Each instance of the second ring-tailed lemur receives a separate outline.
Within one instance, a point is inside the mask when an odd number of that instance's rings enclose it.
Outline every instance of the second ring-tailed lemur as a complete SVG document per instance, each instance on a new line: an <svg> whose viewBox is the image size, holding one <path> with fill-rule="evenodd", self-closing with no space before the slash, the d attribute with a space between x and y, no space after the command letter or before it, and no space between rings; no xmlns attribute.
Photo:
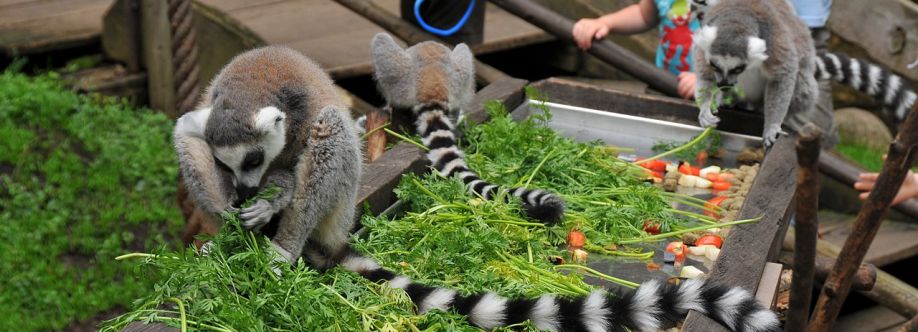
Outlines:
<svg viewBox="0 0 918 332"><path fill-rule="evenodd" d="M427 156L435 170L447 177L456 176L464 182L469 191L486 199L498 197L501 187L483 180L465 164L463 153L456 143L453 120L458 118L462 108L468 105L475 92L473 56L466 44L460 44L453 50L435 42L421 43L404 50L387 34L381 33L375 36L371 44L378 88L393 111L406 110L416 115L416 129L424 144L430 149ZM553 225L562 219L564 208L563 201L555 195L541 189L511 188L506 190L510 194L521 199L528 217Z"/></svg>
<svg viewBox="0 0 918 332"><path fill-rule="evenodd" d="M819 91L815 79L833 79L867 94L880 102L900 120L904 118L916 100L916 94L910 89L906 80L872 63L838 54L828 53L816 54L809 28L797 17L794 10L787 1L730 0L693 0L692 7L701 15L702 27L694 34L695 70L697 75L696 98L700 105L699 122L704 127L715 125L720 121L713 106L721 96L711 89L736 86L745 93L747 101L758 104L764 113L763 141L766 146L772 145L781 131L781 126L788 117L805 117L814 106Z"/></svg>

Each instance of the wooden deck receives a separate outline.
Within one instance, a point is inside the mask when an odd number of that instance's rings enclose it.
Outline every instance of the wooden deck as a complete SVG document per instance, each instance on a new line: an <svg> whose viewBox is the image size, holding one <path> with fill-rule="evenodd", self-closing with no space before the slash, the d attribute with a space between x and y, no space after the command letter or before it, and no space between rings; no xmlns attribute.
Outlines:
<svg viewBox="0 0 918 332"><path fill-rule="evenodd" d="M374 35L383 29L331 0L199 0L203 4L218 10L258 37L265 44L277 44L289 46L300 51L318 62L335 77L347 77L372 73L368 43ZM490 4L486 4L484 43L473 48L476 54L498 51L533 43L549 40L549 36L538 28ZM393 13L399 14L399 0L372 0Z"/></svg>
<svg viewBox="0 0 918 332"><path fill-rule="evenodd" d="M98 40L102 30L102 16L115 0L0 0L0 49L8 55L28 54L87 44Z"/></svg>

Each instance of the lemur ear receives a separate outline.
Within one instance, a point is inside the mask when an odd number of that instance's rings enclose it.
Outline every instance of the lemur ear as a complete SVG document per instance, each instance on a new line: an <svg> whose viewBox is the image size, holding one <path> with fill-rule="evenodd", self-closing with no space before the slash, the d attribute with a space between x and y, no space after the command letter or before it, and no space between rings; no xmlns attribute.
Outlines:
<svg viewBox="0 0 918 332"><path fill-rule="evenodd" d="M753 61L760 62L764 61L769 57L766 53L767 49L766 43L763 39L756 37L749 37L747 47L747 58Z"/></svg>
<svg viewBox="0 0 918 332"><path fill-rule="evenodd" d="M451 61L456 67L463 75L463 76L468 75L467 77L474 76L474 56L468 46L464 43L460 43L451 51L450 57Z"/></svg>
<svg viewBox="0 0 918 332"><path fill-rule="evenodd" d="M211 112L211 107L188 112L181 116L177 121L174 130L174 135L179 136L191 136L201 138L203 138L206 124Z"/></svg>
<svg viewBox="0 0 918 332"><path fill-rule="evenodd" d="M374 37L371 43L371 51L374 62L375 71L375 75L378 81L383 84L390 84L396 82L410 71L410 55L400 46L395 41L391 36L385 33L377 33Z"/></svg>
<svg viewBox="0 0 918 332"><path fill-rule="evenodd" d="M268 106L259 110L255 116L255 129L262 132L271 132L284 129L282 125L286 115L276 107L272 106Z"/></svg>
<svg viewBox="0 0 918 332"><path fill-rule="evenodd" d="M697 46L706 53L709 53L711 45L716 38L718 29L716 26L710 26L706 25L697 30L693 35L693 44Z"/></svg>

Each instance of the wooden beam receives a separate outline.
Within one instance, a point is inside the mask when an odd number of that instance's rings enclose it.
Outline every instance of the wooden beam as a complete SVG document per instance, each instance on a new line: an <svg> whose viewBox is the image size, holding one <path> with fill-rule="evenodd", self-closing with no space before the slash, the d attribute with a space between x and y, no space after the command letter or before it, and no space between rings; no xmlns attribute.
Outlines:
<svg viewBox="0 0 918 332"><path fill-rule="evenodd" d="M609 39L602 39L594 42L588 52L616 68L648 84L653 88L670 96L678 96L676 77L670 73L656 67L630 51L617 45ZM493 3L521 18L547 31L562 40L573 41L572 34L573 26L575 22L552 11L541 5L529 0L489 0Z"/></svg>
<svg viewBox="0 0 918 332"><path fill-rule="evenodd" d="M361 0L334 0L338 3L348 8L383 28L410 45L416 44L425 41L436 41L446 43L433 35L424 31L419 28L412 25L371 1ZM512 77L476 59L475 62L475 73L479 82L488 84Z"/></svg>
<svg viewBox="0 0 918 332"><path fill-rule="evenodd" d="M716 284L742 287L753 293L762 275L766 262L776 259L784 234L781 230L786 226L789 208L796 185L796 171L795 138L791 136L783 136L777 141L761 165L759 172L739 214L738 219L761 218L758 222L733 227L725 241L721 254L709 275L708 282ZM684 324L684 331L727 331L718 322L691 310ZM770 254L762 253L775 253L775 258Z"/></svg>
<svg viewBox="0 0 918 332"><path fill-rule="evenodd" d="M878 269L875 265L867 263L863 263L855 275L855 281L851 287L857 291L871 291L876 284L877 280ZM825 256L816 255L814 270L814 280L820 284L825 282L836 260ZM794 250L782 251L779 257L778 261L782 263L790 266L794 265Z"/></svg>
<svg viewBox="0 0 918 332"><path fill-rule="evenodd" d="M819 175L816 164L821 151L819 141L822 135L821 130L810 122L802 129L796 146L798 167L797 174L796 205L796 213L795 228L796 232L794 258L794 272L791 287L789 308L785 325L785 331L804 331L807 325L813 289L816 252L816 244L818 233L818 218Z"/></svg>
<svg viewBox="0 0 918 332"><path fill-rule="evenodd" d="M142 60L147 72L148 82L148 96L150 106L163 112L173 118L177 117L173 84L173 71L171 57L171 36L167 13L169 7L165 1L155 0L141 0L141 46Z"/></svg>
<svg viewBox="0 0 918 332"><path fill-rule="evenodd" d="M893 198L898 192L915 158L915 153L918 141L918 105L914 105L895 140L890 144L886 160L875 185L862 208L852 229L852 235L847 238L842 250L845 254L840 256L829 278L823 287L808 331L828 331L837 317L842 305L850 290L854 274L864 258L868 249L874 238Z"/></svg>

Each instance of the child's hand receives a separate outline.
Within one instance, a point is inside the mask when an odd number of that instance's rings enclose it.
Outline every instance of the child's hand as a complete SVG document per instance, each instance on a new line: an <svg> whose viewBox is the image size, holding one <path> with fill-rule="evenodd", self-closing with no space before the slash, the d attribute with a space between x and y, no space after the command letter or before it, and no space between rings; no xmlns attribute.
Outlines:
<svg viewBox="0 0 918 332"><path fill-rule="evenodd" d="M685 99L693 99L694 97L696 82L696 75L691 72L681 72L678 76L678 85L677 89L680 96Z"/></svg>
<svg viewBox="0 0 918 332"><path fill-rule="evenodd" d="M918 196L918 174L909 171L899 190L899 191L892 201L891 205L895 205L911 198ZM859 180L854 184L854 188L862 192L859 196L860 200L865 200L873 188L878 177L878 173L861 173L859 176Z"/></svg>
<svg viewBox="0 0 918 332"><path fill-rule="evenodd" d="M603 23L598 19L581 19L573 27L572 35L578 47L584 50L591 48L593 39L600 39L605 37L609 32L609 27Z"/></svg>

